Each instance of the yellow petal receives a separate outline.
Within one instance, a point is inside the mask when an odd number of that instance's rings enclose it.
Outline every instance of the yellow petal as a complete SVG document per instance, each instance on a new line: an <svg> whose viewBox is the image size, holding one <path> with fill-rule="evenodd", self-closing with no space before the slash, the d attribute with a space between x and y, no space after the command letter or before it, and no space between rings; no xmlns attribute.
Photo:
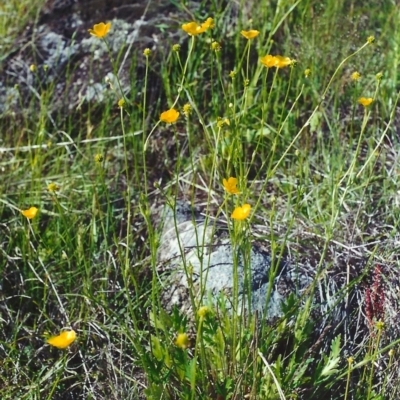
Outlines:
<svg viewBox="0 0 400 400"><path fill-rule="evenodd" d="M260 62L266 67L269 68L274 67L277 65L278 61L276 57L271 55L265 55L265 56L260 58Z"/></svg>
<svg viewBox="0 0 400 400"><path fill-rule="evenodd" d="M73 329L68 331L64 331L59 334L60 335L54 336L52 337L47 340L47 343L51 345L60 349L64 349L66 348L74 342L76 338L76 333Z"/></svg>
<svg viewBox="0 0 400 400"><path fill-rule="evenodd" d="M358 103L365 107L367 107L373 102L373 98L360 97L358 100Z"/></svg>
<svg viewBox="0 0 400 400"><path fill-rule="evenodd" d="M240 207L236 207L231 216L232 219L239 220L244 220L250 215L251 206L247 203Z"/></svg>
<svg viewBox="0 0 400 400"><path fill-rule="evenodd" d="M176 338L175 343L176 346L184 350L185 349L189 346L189 339L187 334L185 333L179 333Z"/></svg>
<svg viewBox="0 0 400 400"><path fill-rule="evenodd" d="M205 22L204 22L200 25L196 22L193 21L182 25L182 30L183 30L190 35L193 36L203 33L203 32L214 27L214 20L210 17L208 18L207 18Z"/></svg>
<svg viewBox="0 0 400 400"><path fill-rule="evenodd" d="M236 179L238 178L230 177L227 179L229 180L223 179L223 185L226 191L231 194L238 194L240 193L237 187L238 180Z"/></svg>
<svg viewBox="0 0 400 400"><path fill-rule="evenodd" d="M276 67L279 68L285 67L290 65L295 61L288 57L279 56L275 56L277 63Z"/></svg>
<svg viewBox="0 0 400 400"><path fill-rule="evenodd" d="M177 110L173 109L170 109L160 114L160 121L167 123L172 123L176 122L180 114Z"/></svg>
<svg viewBox="0 0 400 400"><path fill-rule="evenodd" d="M257 30L249 30L247 31L243 30L240 32L242 36L249 40L254 38L258 36L260 32Z"/></svg>
<svg viewBox="0 0 400 400"><path fill-rule="evenodd" d="M267 55L261 58L260 57L260 62L265 66L269 68L274 67L278 68L282 68L293 64L295 60L291 59L292 58L281 56L277 56Z"/></svg>
<svg viewBox="0 0 400 400"><path fill-rule="evenodd" d="M38 210L38 208L34 207L30 207L29 209L25 210L20 210L21 214L24 216L29 219L33 219L37 214Z"/></svg>
<svg viewBox="0 0 400 400"><path fill-rule="evenodd" d="M98 24L96 24L92 27L94 28L88 30L90 34L99 38L101 38L105 37L108 33L111 27L111 23L110 22L106 24L102 22Z"/></svg>
<svg viewBox="0 0 400 400"><path fill-rule="evenodd" d="M194 36L195 35L199 34L198 30L200 30L200 26L195 22L190 22L182 25L182 30L183 30L190 35Z"/></svg>

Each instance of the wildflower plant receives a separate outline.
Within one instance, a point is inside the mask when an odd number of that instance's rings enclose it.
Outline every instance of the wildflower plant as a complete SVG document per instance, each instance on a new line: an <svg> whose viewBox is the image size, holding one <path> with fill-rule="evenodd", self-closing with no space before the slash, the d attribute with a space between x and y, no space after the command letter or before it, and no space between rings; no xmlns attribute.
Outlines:
<svg viewBox="0 0 400 400"><path fill-rule="evenodd" d="M392 132L399 100L395 93L398 39L393 27L400 25L394 6L374 6L369 19L357 18L365 12L356 4L349 8L331 0L322 9L309 2L281 3L276 7L256 7L250 21L244 8L235 24L220 0L208 8L177 10L172 24L156 24L151 51L147 43L122 43L116 52L114 39L118 21L100 22L84 33L93 45L95 60L98 45L106 48L112 75L106 86L112 97L98 105L82 101L78 109L54 111L58 103L46 87L32 87L36 93L28 107L21 89L16 86L23 117L6 113L2 121L0 202L2 270L0 320L7 327L0 332L1 369L0 398L54 398L68 392L74 397L95 398L103 390L115 397L185 399L331 398L358 399L398 398L400 383L396 377L398 332L392 315L397 315L395 238L400 219L398 209L397 136ZM232 288L216 293L207 290L208 274L220 265L209 255L220 246L232 271ZM261 286L253 269L259 255L266 263L265 304L255 307L254 288ZM179 272L160 259L160 252L170 245L163 232L175 231ZM70 326L71 319L78 320L84 336L67 329L43 341L44 323ZM25 71L30 80L53 71L26 59ZM173 222L164 227L159 222L165 204L172 205ZM193 206L184 222L177 210L180 199ZM0 16L19 11L6 0ZM367 34L360 40L360 32L372 32L379 26L379 43ZM198 278L193 265L193 254L202 262ZM29 198L42 205L20 210ZM190 248L184 246L181 233L191 235ZM166 298L166 289L176 287L173 298ZM176 272L182 273L178 286L173 280ZM256 29L240 30L237 26L250 26Z"/></svg>

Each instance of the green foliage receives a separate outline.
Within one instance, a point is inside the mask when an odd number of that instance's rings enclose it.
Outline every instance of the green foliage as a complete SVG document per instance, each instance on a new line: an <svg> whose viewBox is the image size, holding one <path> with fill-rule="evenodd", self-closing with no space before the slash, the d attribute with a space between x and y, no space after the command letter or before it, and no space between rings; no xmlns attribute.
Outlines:
<svg viewBox="0 0 400 400"><path fill-rule="evenodd" d="M18 88L20 115L1 115L0 165L2 176L0 184L0 397L4 399L121 398L176 399L391 399L399 396L398 362L393 349L398 342L393 315L397 314L396 273L386 275L387 327L374 327L371 321L354 324L348 321L365 319L364 294L373 265L384 264L392 273L398 264L395 246L399 223L398 118L399 13L393 1L364 5L360 1L266 1L261 8L241 0L239 9L222 1L202 2L197 10L189 10L187 1L172 2L179 12L185 11L201 24L211 15L216 26L192 37L182 32L181 48L166 48L132 54L130 93L121 94L119 80L102 105L81 103L78 111L54 110L56 83L34 87L39 95L30 97ZM157 257L162 224L153 216L156 208L184 197L202 206L207 218L225 219L234 252L234 292L200 298L191 286L186 311L174 307L169 313L163 298L164 276ZM257 239L268 247L272 260L270 287L278 274L278 261L288 252L299 266L306 257L313 282L305 289L286 293L281 315L267 324L260 316L236 312L243 299L239 295L237 268L239 253L250 271L250 248ZM42 1L22 2L7 0L0 8L0 44L4 59L11 53L13 40L29 21L36 21ZM75 329L79 338L63 352L46 344L45 338L65 328ZM267 54L289 57L294 61L284 67L265 67L259 59ZM129 47L124 45L115 54L109 49L108 58L113 71L117 72ZM173 108L181 114L174 124L159 121L160 113ZM235 208L250 203L252 212L239 221L230 218ZM228 194L221 182L230 177L237 177L238 194ZM331 323L333 312L343 303L348 314L335 327ZM35 205L40 212L33 220L23 217L19 211ZM258 29L259 35L249 41L239 34L241 30ZM330 287L326 282L331 275L338 275L339 288ZM360 96L374 98L367 108L357 103ZM193 266L184 261L185 276L190 281ZM160 21L158 28L167 36L169 27ZM72 64L65 71L67 83L72 76ZM152 57L152 51L162 53L161 62ZM360 80L351 79L356 70L360 73ZM370 35L377 36L374 44L367 40Z"/></svg>

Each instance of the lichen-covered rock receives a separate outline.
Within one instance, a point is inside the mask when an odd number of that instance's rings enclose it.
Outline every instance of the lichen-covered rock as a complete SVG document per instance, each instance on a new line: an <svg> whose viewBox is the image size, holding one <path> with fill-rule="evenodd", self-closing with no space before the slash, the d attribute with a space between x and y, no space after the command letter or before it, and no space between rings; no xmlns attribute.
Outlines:
<svg viewBox="0 0 400 400"><path fill-rule="evenodd" d="M145 58L140 56L144 48L149 47L161 60L170 44L181 41L185 36L178 30L179 24L175 14L177 10L168 0L134 3L122 0L104 1L63 0L65 1L47 1L40 14L38 23L27 27L21 36L16 39L15 49L6 58L1 68L0 85L0 114L17 114L23 111L24 105L30 104L30 110L34 110L31 98L41 99L41 93L46 92L47 98L52 98L47 107L50 112L62 110L64 115L80 107L87 102L99 104L109 97L117 101L121 95L121 89L125 94L130 91L132 60L137 62L135 74ZM109 21L113 25L107 37L108 46L101 40L90 35L87 30L100 21ZM113 65L109 57L118 58L118 63ZM36 65L35 70L31 70L30 65Z"/></svg>
<svg viewBox="0 0 400 400"><path fill-rule="evenodd" d="M252 245L247 255L241 253L239 248L235 248L231 243L227 233L220 224L214 224L212 220L206 217L182 202L178 202L174 211L168 205L166 209L158 256L160 278L163 285L163 303L166 309L176 306L184 312L191 312L192 308L190 290L197 306L211 298L215 299L221 295L225 298L227 309L235 308L233 304L234 293L237 289L238 301L236 312L240 314L244 311L258 314L267 320L271 321L283 315L282 305L287 299L289 293L295 293L300 297L310 286L314 278L312 271L283 260L272 260L270 255L256 244ZM325 302L323 307L327 309L334 300L332 297L329 302Z"/></svg>

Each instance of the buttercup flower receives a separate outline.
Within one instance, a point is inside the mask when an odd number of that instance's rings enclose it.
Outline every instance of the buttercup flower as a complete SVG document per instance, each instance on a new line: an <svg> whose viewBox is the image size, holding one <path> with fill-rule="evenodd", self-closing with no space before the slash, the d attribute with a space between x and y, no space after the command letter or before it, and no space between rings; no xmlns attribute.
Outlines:
<svg viewBox="0 0 400 400"><path fill-rule="evenodd" d="M172 123L176 122L180 114L179 112L172 108L160 114L160 121L167 123Z"/></svg>
<svg viewBox="0 0 400 400"><path fill-rule="evenodd" d="M211 311L209 307L205 306L202 306L198 309L197 314L201 319L204 319L206 315L210 313L210 311Z"/></svg>
<svg viewBox="0 0 400 400"><path fill-rule="evenodd" d="M221 50L221 46L217 41L213 41L211 44L211 49L216 52L220 51Z"/></svg>
<svg viewBox="0 0 400 400"><path fill-rule="evenodd" d="M122 98L118 100L118 104L117 102L119 108L124 108L125 104L125 100Z"/></svg>
<svg viewBox="0 0 400 400"><path fill-rule="evenodd" d="M175 52L179 52L181 47L180 44L175 44L172 46L172 50Z"/></svg>
<svg viewBox="0 0 400 400"><path fill-rule="evenodd" d="M183 112L186 117L187 117L191 114L192 110L191 104L187 103L183 106Z"/></svg>
<svg viewBox="0 0 400 400"><path fill-rule="evenodd" d="M377 330L381 330L384 329L385 325L386 324L382 321L380 320L376 322L375 325L375 326Z"/></svg>
<svg viewBox="0 0 400 400"><path fill-rule="evenodd" d="M231 216L232 219L239 220L244 220L250 215L251 206L247 203L240 207L236 207Z"/></svg>
<svg viewBox="0 0 400 400"><path fill-rule="evenodd" d="M309 77L311 73L311 69L309 68L307 68L304 72L305 77L308 78Z"/></svg>
<svg viewBox="0 0 400 400"><path fill-rule="evenodd" d="M214 27L214 23L213 19L209 17L205 22L200 25L193 21L182 25L182 30L183 30L190 35L193 36L203 33L207 30Z"/></svg>
<svg viewBox="0 0 400 400"><path fill-rule="evenodd" d="M22 215L29 219L32 219L36 216L38 212L38 208L34 207L30 207L29 209L25 210L20 210Z"/></svg>
<svg viewBox="0 0 400 400"><path fill-rule="evenodd" d="M58 185L55 183L53 182L48 184L47 188L49 192L55 192L59 190L60 189Z"/></svg>
<svg viewBox="0 0 400 400"><path fill-rule="evenodd" d="M187 334L185 333L179 333L176 338L175 341L175 345L180 348L184 350L185 349L189 346L189 339Z"/></svg>
<svg viewBox="0 0 400 400"><path fill-rule="evenodd" d="M360 79L361 75L358 71L356 71L351 74L351 79L354 81L358 81Z"/></svg>
<svg viewBox="0 0 400 400"><path fill-rule="evenodd" d="M260 62L265 66L268 68L274 67L278 68L282 68L291 65L296 61L288 57L278 56L267 55L265 56L260 58Z"/></svg>
<svg viewBox="0 0 400 400"><path fill-rule="evenodd" d="M260 58L260 62L266 67L268 68L275 67L277 63L276 57L271 55L267 55L265 56Z"/></svg>
<svg viewBox="0 0 400 400"><path fill-rule="evenodd" d="M370 44L374 42L375 41L375 37L374 36L370 36L367 38L367 42Z"/></svg>
<svg viewBox="0 0 400 400"><path fill-rule="evenodd" d="M292 64L296 61L288 57L279 56L275 56L277 60L277 64L276 67L279 68L280 68L292 65Z"/></svg>
<svg viewBox="0 0 400 400"><path fill-rule="evenodd" d="M373 98L360 97L358 100L358 103L365 107L367 107L373 102Z"/></svg>
<svg viewBox="0 0 400 400"><path fill-rule="evenodd" d="M238 180L236 179L238 178L230 177L227 179L229 180L223 179L223 185L226 191L231 194L239 194L240 192L237 187Z"/></svg>
<svg viewBox="0 0 400 400"><path fill-rule="evenodd" d="M260 32L257 30L249 30L247 31L243 30L240 32L242 36L249 40L254 38L258 36Z"/></svg>
<svg viewBox="0 0 400 400"><path fill-rule="evenodd" d="M230 126L230 122L228 118L217 117L217 127L220 129L224 127L225 126Z"/></svg>
<svg viewBox="0 0 400 400"><path fill-rule="evenodd" d="M103 162L104 158L104 156L102 154L98 153L94 156L94 159L96 163L100 163Z"/></svg>
<svg viewBox="0 0 400 400"><path fill-rule="evenodd" d="M37 68L35 64L31 64L29 68L31 72L36 72Z"/></svg>
<svg viewBox="0 0 400 400"><path fill-rule="evenodd" d="M354 363L354 357L350 356L347 360L349 364L350 365Z"/></svg>
<svg viewBox="0 0 400 400"><path fill-rule="evenodd" d="M66 348L74 342L76 338L76 333L73 329L68 331L64 331L59 334L60 335L54 336L52 337L47 340L47 343L59 349L64 349Z"/></svg>
<svg viewBox="0 0 400 400"><path fill-rule="evenodd" d="M149 48L145 48L147 49L144 49L143 54L145 57L149 57L151 53L151 50Z"/></svg>
<svg viewBox="0 0 400 400"><path fill-rule="evenodd" d="M94 28L88 30L90 34L99 38L104 38L108 33L111 27L111 23L109 22L105 24L106 23L100 22L102 23L96 24L92 27Z"/></svg>

